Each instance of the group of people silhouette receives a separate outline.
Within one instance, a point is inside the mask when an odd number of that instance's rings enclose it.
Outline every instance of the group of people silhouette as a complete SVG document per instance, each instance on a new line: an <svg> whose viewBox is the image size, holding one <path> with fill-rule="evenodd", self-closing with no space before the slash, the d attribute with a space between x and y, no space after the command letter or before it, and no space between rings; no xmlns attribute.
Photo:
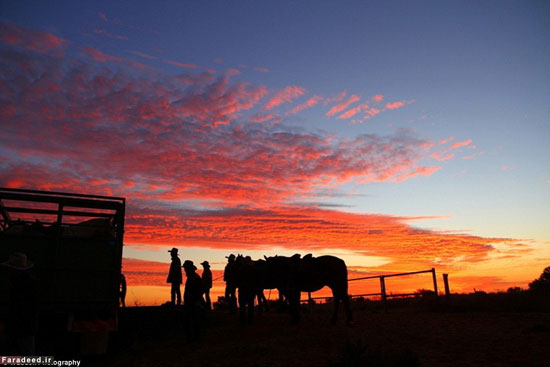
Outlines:
<svg viewBox="0 0 550 367"><path fill-rule="evenodd" d="M210 289L212 288L212 275L208 261L203 261L201 264L203 268L202 276L196 273L197 268L191 260L185 260L182 266L177 247L168 251L171 255L171 264L166 282L171 284L171 299L170 303L173 305L182 305L181 287L180 287L183 282L182 272L181 269L184 269L187 278L185 285L183 299L183 306L189 306L199 303L205 305L207 309L211 309Z"/></svg>
<svg viewBox="0 0 550 367"><path fill-rule="evenodd" d="M168 251L171 255L171 262L168 275L166 282L171 284L171 288L170 292L171 296L170 305L182 305L181 285L183 282L182 267L186 275L183 298L184 315L187 334L189 341L197 341L200 336L200 313L202 309L211 310L212 306L210 296L210 290L212 287L212 275L208 261L204 261L200 264L203 266L202 276L196 273L197 268L191 260L185 260L182 266L177 247Z"/></svg>

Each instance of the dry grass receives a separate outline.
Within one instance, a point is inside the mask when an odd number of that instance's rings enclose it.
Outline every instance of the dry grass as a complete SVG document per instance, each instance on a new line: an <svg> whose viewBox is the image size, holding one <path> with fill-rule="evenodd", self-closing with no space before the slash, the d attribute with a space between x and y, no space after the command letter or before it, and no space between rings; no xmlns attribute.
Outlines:
<svg viewBox="0 0 550 367"><path fill-rule="evenodd" d="M394 302L386 311L380 304L372 302L354 303L353 307L355 322L347 327L341 319L335 327L329 323L330 306L318 305L302 315L302 322L296 326L289 325L289 315L273 311L256 317L253 325L240 326L237 315L230 315L223 312L213 312L206 316L201 343L187 343L185 339L181 311L163 308L135 308L126 310L121 316L121 332L111 354L87 362L96 366L300 366L550 366L550 312L526 312L448 311L449 305L442 305L440 301L434 307L432 301Z"/></svg>

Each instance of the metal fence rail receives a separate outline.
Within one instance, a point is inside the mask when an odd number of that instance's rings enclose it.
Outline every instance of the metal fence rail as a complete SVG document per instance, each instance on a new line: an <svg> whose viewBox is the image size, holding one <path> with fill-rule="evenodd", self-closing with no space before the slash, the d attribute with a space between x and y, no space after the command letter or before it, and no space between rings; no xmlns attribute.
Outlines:
<svg viewBox="0 0 550 367"><path fill-rule="evenodd" d="M376 293L349 295L350 298L355 298L376 296L380 296L383 301L389 298L407 297L416 295L418 293L406 293L392 294L394 293L387 294L386 289L385 279L391 277L398 277L426 273L431 273L433 281L433 290L435 295L438 295L438 290L436 278L436 271L434 267L433 269L419 271L400 273L394 274L378 275L349 279L348 282L350 282L378 278L380 283L380 292ZM323 300L327 301L332 299L333 297L328 296L320 297L311 297L311 293L308 293L308 298L300 301L304 303L316 300ZM443 274L443 277L445 285L445 293L449 295L448 274Z"/></svg>
<svg viewBox="0 0 550 367"><path fill-rule="evenodd" d="M380 275L364 277L349 279L348 282L371 279L379 278L380 284L380 293L371 294L374 295L381 296L383 301L390 297L404 297L414 295L415 293L392 294L388 295L386 292L386 288L385 279L390 277L394 277L405 276L424 273L432 273L433 284L435 296L438 292L436 277L436 272L435 268L431 268L433 269L419 271L400 273L394 274ZM350 297L361 297L361 295L350 295Z"/></svg>

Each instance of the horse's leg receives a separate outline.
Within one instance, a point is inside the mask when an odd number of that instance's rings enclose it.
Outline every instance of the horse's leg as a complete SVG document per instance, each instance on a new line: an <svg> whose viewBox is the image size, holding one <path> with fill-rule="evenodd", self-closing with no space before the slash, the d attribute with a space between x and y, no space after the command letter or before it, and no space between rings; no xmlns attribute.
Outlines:
<svg viewBox="0 0 550 367"><path fill-rule="evenodd" d="M243 326L246 322L246 308L248 304L247 295L240 288L239 290L238 295L238 299L239 307L238 305L240 322Z"/></svg>
<svg viewBox="0 0 550 367"><path fill-rule="evenodd" d="M334 301L333 315L331 320L332 324L336 324L338 314L339 304L341 296L340 294L334 291L334 288L333 291L333 303Z"/></svg>
<svg viewBox="0 0 550 367"><path fill-rule="evenodd" d="M350 303L349 295L347 294L343 297L343 301L346 314L347 322L348 324L351 323L352 319L352 314L351 310Z"/></svg>
<svg viewBox="0 0 550 367"><path fill-rule="evenodd" d="M289 308L291 316L291 324L296 324L299 322L300 318L300 291L298 290L291 290L293 291L288 291L286 294L289 304Z"/></svg>
<svg viewBox="0 0 550 367"><path fill-rule="evenodd" d="M251 324L253 323L254 309L254 300L255 296L254 292L251 292L251 296L249 298L248 303L247 301L248 307L248 323Z"/></svg>
<svg viewBox="0 0 550 367"><path fill-rule="evenodd" d="M268 312L268 303L263 290L260 290L259 297L259 304L262 305L263 305L264 311ZM260 308L261 310L261 307Z"/></svg>
<svg viewBox="0 0 550 367"><path fill-rule="evenodd" d="M286 298L284 294L284 292L281 288L277 288L279 295L279 301L280 303L284 303L286 299L284 298Z"/></svg>
<svg viewBox="0 0 550 367"><path fill-rule="evenodd" d="M262 312L262 306L261 291L259 291L255 293L253 297L253 301L255 301L257 298L258 306L258 314L261 314Z"/></svg>

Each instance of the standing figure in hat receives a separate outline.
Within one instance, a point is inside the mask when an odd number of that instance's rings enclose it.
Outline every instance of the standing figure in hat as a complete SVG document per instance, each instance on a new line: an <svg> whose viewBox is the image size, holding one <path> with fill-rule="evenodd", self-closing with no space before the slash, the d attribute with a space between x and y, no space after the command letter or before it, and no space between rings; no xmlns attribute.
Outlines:
<svg viewBox="0 0 550 367"><path fill-rule="evenodd" d="M186 321L185 325L187 336L189 342L198 341L200 336L200 309L203 302L202 295L202 284L200 276L196 272L197 269L191 260L186 260L183 265L183 268L186 274L187 279L185 284L184 297L184 308Z"/></svg>
<svg viewBox="0 0 550 367"><path fill-rule="evenodd" d="M33 274L33 263L27 260L26 254L22 253L13 253L6 262L1 263L2 267L8 272L9 286L9 305L7 317L6 332L8 345L7 348L8 355L29 356L35 356L35 336L37 332L38 322L38 292L37 283Z"/></svg>
<svg viewBox="0 0 550 367"><path fill-rule="evenodd" d="M227 257L228 262L224 270L224 278L223 278L226 283L225 294L225 298L229 305L230 311L231 313L235 313L237 309L236 289L235 278L235 256L236 255L232 254Z"/></svg>
<svg viewBox="0 0 550 367"><path fill-rule="evenodd" d="M202 284L202 289L207 309L207 310L211 310L210 288L211 289L212 287L212 273L210 269L210 266L208 261L204 261L200 264L203 266L202 278L201 276Z"/></svg>
<svg viewBox="0 0 550 367"><path fill-rule="evenodd" d="M178 256L178 248L173 248L168 251L171 255L171 263L168 276L166 282L171 284L171 304L174 305L174 304L181 305L181 292L180 287L182 280L181 262Z"/></svg>

